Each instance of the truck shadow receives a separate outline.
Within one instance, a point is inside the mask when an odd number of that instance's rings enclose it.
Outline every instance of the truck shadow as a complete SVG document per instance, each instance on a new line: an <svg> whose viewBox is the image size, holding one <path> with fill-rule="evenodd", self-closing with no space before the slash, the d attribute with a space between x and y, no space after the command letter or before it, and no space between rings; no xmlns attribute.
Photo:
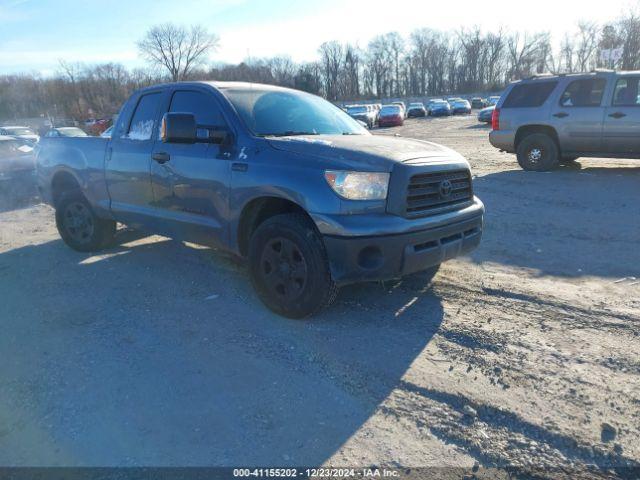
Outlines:
<svg viewBox="0 0 640 480"><path fill-rule="evenodd" d="M12 359L10 366L2 371L0 401L0 464L55 465L262 465L317 465L327 460L363 427L401 380L405 372L438 331L444 315L441 300L417 277L399 284L347 288L338 305L312 321L291 321L271 314L256 300L244 268L221 253L156 237L145 237L129 230L118 234L118 245L97 255L75 253L58 240L35 246L28 246L0 254L0 288L5 299L0 307L2 331L8 333L0 343L2 358ZM11 412L11 421L3 425L3 408Z"/></svg>
<svg viewBox="0 0 640 480"><path fill-rule="evenodd" d="M486 205L485 228L482 245L470 256L477 262L495 262L532 269L542 275L574 277L591 275L614 278L640 275L640 250L636 247L640 241L640 223L637 216L640 211L640 196L637 189L640 184L640 168L628 167L590 167L582 168L578 165L570 165L553 172L541 173L512 170L475 177L474 190Z"/></svg>

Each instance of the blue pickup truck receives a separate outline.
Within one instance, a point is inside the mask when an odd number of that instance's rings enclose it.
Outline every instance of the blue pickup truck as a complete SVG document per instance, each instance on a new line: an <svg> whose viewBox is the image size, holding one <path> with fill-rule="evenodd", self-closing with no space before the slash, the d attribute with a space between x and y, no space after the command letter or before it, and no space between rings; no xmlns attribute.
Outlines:
<svg viewBox="0 0 640 480"><path fill-rule="evenodd" d="M107 246L116 232L116 222L166 236L225 249L247 259L252 282L261 300L273 311L293 319L312 315L334 301L339 287L347 283L391 279L421 271L433 276L442 262L470 251L481 242L484 206L474 195L468 162L454 151L432 142L371 134L339 108L314 95L274 86L229 82L187 82L153 86L134 93L122 109L110 138L44 138L37 159L37 185L43 198L55 208L56 225L63 240L77 251L96 251Z"/></svg>

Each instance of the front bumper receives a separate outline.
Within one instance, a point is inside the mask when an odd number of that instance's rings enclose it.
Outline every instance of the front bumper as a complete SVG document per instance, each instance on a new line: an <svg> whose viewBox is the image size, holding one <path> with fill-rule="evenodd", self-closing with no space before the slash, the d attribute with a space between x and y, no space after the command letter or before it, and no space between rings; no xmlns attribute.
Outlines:
<svg viewBox="0 0 640 480"><path fill-rule="evenodd" d="M403 228L399 221L397 233L389 232L377 235L356 235L362 231L356 229L355 236L346 232L342 235L323 234L333 279L340 285L364 281L376 281L397 278L426 269L471 251L479 245L482 236L484 207L477 198L473 205L459 211L412 220L400 219L410 223L418 223L423 228L416 230ZM369 217L368 215L354 215L350 217ZM388 217L401 218L391 215L384 215ZM366 219L359 219L366 224Z"/></svg>

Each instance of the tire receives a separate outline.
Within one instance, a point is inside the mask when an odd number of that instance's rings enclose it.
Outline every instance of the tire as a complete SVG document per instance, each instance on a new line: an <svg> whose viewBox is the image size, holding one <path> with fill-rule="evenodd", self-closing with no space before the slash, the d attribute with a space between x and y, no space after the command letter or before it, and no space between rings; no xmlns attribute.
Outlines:
<svg viewBox="0 0 640 480"><path fill-rule="evenodd" d="M74 250L82 252L93 252L103 249L113 240L116 230L116 222L98 217L82 193L78 191L64 193L56 205L55 216L57 229L64 242Z"/></svg>
<svg viewBox="0 0 640 480"><path fill-rule="evenodd" d="M249 265L252 283L261 301L272 311L282 316L294 319L300 319L312 316L333 303L339 290L332 278L325 248L321 238L310 219L301 213L278 214L266 220L252 234L249 247Z"/></svg>
<svg viewBox="0 0 640 480"><path fill-rule="evenodd" d="M540 133L534 133L527 136L521 140L517 148L517 159L520 166L527 171L548 171L557 167L559 163L559 150L557 144L550 136Z"/></svg>

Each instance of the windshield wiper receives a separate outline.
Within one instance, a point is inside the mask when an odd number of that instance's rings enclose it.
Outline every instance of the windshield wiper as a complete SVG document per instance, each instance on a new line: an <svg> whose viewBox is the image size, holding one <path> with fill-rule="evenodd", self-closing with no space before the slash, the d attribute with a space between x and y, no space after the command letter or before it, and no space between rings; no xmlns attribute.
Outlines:
<svg viewBox="0 0 640 480"><path fill-rule="evenodd" d="M353 132L342 132L342 135L362 135L364 134Z"/></svg>
<svg viewBox="0 0 640 480"><path fill-rule="evenodd" d="M293 136L314 135L320 135L316 132L300 131L286 131L284 132L264 134L260 135L262 136L272 136L276 137L289 136Z"/></svg>

